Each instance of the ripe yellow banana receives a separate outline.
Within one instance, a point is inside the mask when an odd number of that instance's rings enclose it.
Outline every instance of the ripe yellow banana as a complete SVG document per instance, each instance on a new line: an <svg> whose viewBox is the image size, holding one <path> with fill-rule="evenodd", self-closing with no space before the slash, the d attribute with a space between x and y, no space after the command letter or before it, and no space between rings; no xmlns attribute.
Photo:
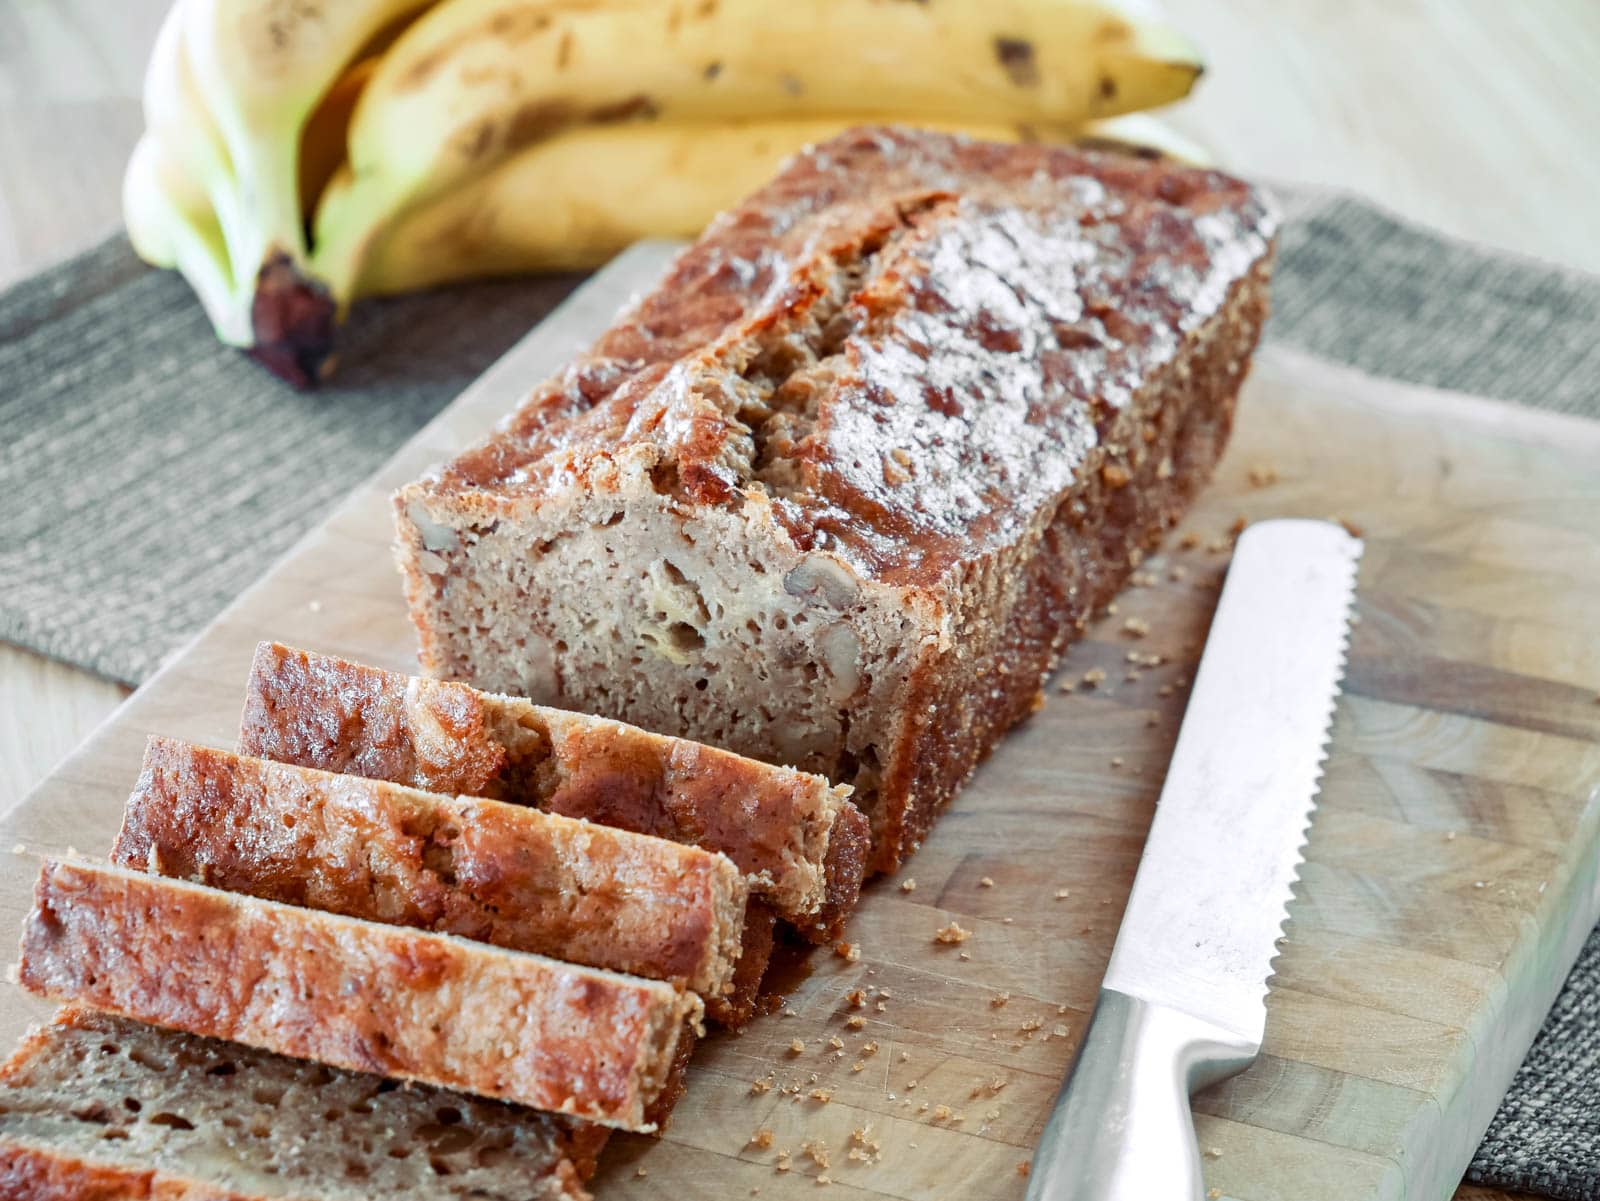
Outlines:
<svg viewBox="0 0 1600 1201"><path fill-rule="evenodd" d="M376 244L354 289L354 297L403 293L466 278L592 268L640 238L693 238L712 217L764 183L791 154L857 124L880 122L881 116L860 116L798 120L582 127L529 146L489 171L404 215ZM1092 122L1078 130L1053 126L920 124L993 141L1047 140L1147 151L1193 163L1206 163L1205 152L1158 121L1141 115Z"/></svg>
<svg viewBox="0 0 1600 1201"><path fill-rule="evenodd" d="M195 182L175 153L155 135L147 132L137 143L124 177L123 204L129 237L138 255L154 265L178 269L196 292L221 341L242 347L250 344L250 300L254 284L253 276L238 286L231 271L223 233L206 191Z"/></svg>
<svg viewBox="0 0 1600 1201"><path fill-rule="evenodd" d="M669 122L843 118L869 110L889 119L977 124L1035 122L1076 125L1093 118L1167 103L1188 93L1202 66L1190 42L1130 0L999 0L942 4L857 0L595 0L443 0L408 27L383 57L357 104L349 135L349 168L331 182L316 215L312 270L338 298L352 295L369 252L395 219L567 127L651 118Z"/></svg>

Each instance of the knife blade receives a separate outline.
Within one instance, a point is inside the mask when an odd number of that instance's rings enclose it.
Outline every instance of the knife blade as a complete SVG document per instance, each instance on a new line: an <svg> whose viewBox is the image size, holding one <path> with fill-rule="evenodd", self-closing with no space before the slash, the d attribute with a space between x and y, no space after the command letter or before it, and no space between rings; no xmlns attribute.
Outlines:
<svg viewBox="0 0 1600 1201"><path fill-rule="evenodd" d="M1334 523L1286 518L1251 525L1238 539L1119 933L1089 1026L1044 1131L1030 1178L1027 1201L1200 1201L1203 1185L1188 1098L1193 1091L1246 1068L1261 1051L1269 979L1313 807L1342 671L1361 542Z"/></svg>

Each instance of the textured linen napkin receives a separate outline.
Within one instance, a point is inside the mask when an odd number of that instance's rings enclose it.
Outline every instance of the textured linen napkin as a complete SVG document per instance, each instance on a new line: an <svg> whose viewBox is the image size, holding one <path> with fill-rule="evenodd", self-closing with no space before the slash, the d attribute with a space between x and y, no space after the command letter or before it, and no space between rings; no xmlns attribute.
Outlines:
<svg viewBox="0 0 1600 1201"><path fill-rule="evenodd" d="M126 683L140 681L571 290L577 277L478 284L363 306L345 334L342 365L330 387L299 394L214 339L188 288L175 274L146 270L119 236L0 295L0 612L0 637ZM1600 418L1600 278L1451 241L1339 193L1283 189L1286 213L1268 338L1378 375ZM1600 1201L1600 940L1593 936L1472 1164L1474 1180L1572 1201Z"/></svg>

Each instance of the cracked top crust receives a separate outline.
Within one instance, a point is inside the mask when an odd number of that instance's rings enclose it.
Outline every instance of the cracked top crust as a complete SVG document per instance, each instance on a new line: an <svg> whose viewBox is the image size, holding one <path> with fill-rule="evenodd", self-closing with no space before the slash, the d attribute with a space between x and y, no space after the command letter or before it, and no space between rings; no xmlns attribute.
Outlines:
<svg viewBox="0 0 1600 1201"><path fill-rule="evenodd" d="M764 507L799 550L827 550L866 577L897 585L936 580L949 566L1008 542L1072 479L1122 407L1176 355L1185 335L1219 311L1230 289L1269 254L1277 216L1250 186L1218 172L1038 145L999 145L895 128L862 128L800 154L771 184L717 220L673 265L667 277L572 365L542 386L485 442L458 457L422 487L438 496L471 494L473 508L491 515L567 491L641 487L692 503Z"/></svg>

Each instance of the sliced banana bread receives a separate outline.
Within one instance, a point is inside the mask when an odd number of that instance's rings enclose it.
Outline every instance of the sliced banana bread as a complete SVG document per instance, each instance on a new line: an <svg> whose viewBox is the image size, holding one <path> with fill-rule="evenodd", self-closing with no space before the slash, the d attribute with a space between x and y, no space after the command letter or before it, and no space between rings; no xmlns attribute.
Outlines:
<svg viewBox="0 0 1600 1201"><path fill-rule="evenodd" d="M690 846L491 800L440 796L393 784L256 759L167 738L151 737L111 858L120 865L272 900L378 921L428 929L595 967L679 982L710 999L731 992L746 909L745 880L728 858Z"/></svg>
<svg viewBox="0 0 1600 1201"><path fill-rule="evenodd" d="M226 1042L174 1032L73 1006L50 1024L32 1032L0 1071L0 1196L9 1201L366 1201L377 1196L429 1201L580 1201L607 1131L502 1103L313 1064Z"/></svg>
<svg viewBox="0 0 1600 1201"><path fill-rule="evenodd" d="M1249 185L1217 172L1043 145L996 145L925 131L864 127L798 154L770 184L720 218L583 356L541 386L484 441L396 496L398 555L427 673L611 717L849 782L872 823L875 868L899 864L1000 735L1034 710L1059 651L1110 598L1212 473L1265 316L1276 216Z"/></svg>
<svg viewBox="0 0 1600 1201"><path fill-rule="evenodd" d="M224 1038L337 1067L407 1078L636 1130L655 1129L651 1103L667 1084L686 1022L699 1020L700 999L665 983L565 963L446 936L305 909L106 865L46 859L36 887L35 906L24 927L20 980L30 991L201 1035Z"/></svg>
<svg viewBox="0 0 1600 1201"><path fill-rule="evenodd" d="M753 891L810 940L823 941L836 935L858 899L870 837L866 821L841 789L816 776L762 764L726 752L594 717L536 706L521 698L483 693L460 684L412 677L271 643L261 643L254 659L241 726L239 750L248 755L402 783L438 792L496 798L724 852L748 876Z"/></svg>

